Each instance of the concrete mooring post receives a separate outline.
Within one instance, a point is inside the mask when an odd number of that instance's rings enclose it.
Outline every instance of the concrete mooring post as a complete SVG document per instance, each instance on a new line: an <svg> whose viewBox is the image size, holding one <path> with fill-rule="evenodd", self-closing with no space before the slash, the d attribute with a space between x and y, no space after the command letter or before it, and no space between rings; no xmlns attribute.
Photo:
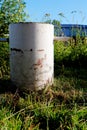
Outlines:
<svg viewBox="0 0 87 130"><path fill-rule="evenodd" d="M10 52L10 67L11 79L13 83L21 89L28 90L40 90L44 88L49 85L51 85L53 84L54 66L54 49L53 45L54 35L54 26L49 24L41 23L13 23L15 24L10 24L9 28L9 32Z"/></svg>

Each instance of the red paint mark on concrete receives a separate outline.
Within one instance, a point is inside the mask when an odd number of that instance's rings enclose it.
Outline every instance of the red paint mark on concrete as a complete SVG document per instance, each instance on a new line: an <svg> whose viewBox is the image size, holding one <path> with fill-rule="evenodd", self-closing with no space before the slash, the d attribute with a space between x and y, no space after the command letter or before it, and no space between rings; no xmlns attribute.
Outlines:
<svg viewBox="0 0 87 130"><path fill-rule="evenodd" d="M39 67L42 68L43 66L43 62L44 58L40 59L39 58L36 64L34 64L34 70L38 69Z"/></svg>
<svg viewBox="0 0 87 130"><path fill-rule="evenodd" d="M40 50L36 50L39 51L44 51L44 49L38 49Z"/></svg>
<svg viewBox="0 0 87 130"><path fill-rule="evenodd" d="M42 59L38 59L37 64L37 65L41 65L42 63Z"/></svg>

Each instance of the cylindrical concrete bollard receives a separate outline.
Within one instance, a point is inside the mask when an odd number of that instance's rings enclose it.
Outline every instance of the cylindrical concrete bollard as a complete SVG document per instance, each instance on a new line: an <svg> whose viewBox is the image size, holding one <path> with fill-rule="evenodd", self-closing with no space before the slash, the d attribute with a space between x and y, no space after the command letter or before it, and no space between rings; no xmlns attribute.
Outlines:
<svg viewBox="0 0 87 130"><path fill-rule="evenodd" d="M9 32L10 50L10 67L11 79L13 83L21 89L28 90L40 90L49 85L51 85L53 84L54 66L54 51L53 49L54 29L53 25L42 23L13 23L15 24L10 24L9 28Z"/></svg>

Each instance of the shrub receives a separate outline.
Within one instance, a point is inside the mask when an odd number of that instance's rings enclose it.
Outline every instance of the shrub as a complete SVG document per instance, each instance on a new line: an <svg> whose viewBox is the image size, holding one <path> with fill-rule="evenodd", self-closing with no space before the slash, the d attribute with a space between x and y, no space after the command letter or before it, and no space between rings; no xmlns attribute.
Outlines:
<svg viewBox="0 0 87 130"><path fill-rule="evenodd" d="M57 66L75 67L78 68L84 67L87 67L87 62L86 64L87 60L87 44L82 42L83 41L78 40L80 41L78 43L72 42L74 41L70 42L68 40L67 44L63 42L55 42L54 45L54 58L55 66L59 67Z"/></svg>
<svg viewBox="0 0 87 130"><path fill-rule="evenodd" d="M2 78L4 76L9 75L9 47L8 43L0 43L0 78Z"/></svg>

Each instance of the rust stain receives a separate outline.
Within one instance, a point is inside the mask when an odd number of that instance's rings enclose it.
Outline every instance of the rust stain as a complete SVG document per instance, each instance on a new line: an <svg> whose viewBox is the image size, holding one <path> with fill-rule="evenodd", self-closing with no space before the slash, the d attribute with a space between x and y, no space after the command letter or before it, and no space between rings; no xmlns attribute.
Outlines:
<svg viewBox="0 0 87 130"><path fill-rule="evenodd" d="M39 67L34 67L34 70L37 70L38 68Z"/></svg>
<svg viewBox="0 0 87 130"><path fill-rule="evenodd" d="M11 48L11 51L14 51L23 53L23 50L15 48Z"/></svg>
<svg viewBox="0 0 87 130"><path fill-rule="evenodd" d="M44 51L44 49L38 49L40 50L36 50L39 51Z"/></svg>
<svg viewBox="0 0 87 130"><path fill-rule="evenodd" d="M41 65L42 63L42 59L38 59L37 64L37 65Z"/></svg>
<svg viewBox="0 0 87 130"><path fill-rule="evenodd" d="M39 67L37 66L42 67L43 67L43 62L42 64L43 61L43 57L42 59L38 59L37 63L33 65L36 67L33 69L37 69Z"/></svg>

